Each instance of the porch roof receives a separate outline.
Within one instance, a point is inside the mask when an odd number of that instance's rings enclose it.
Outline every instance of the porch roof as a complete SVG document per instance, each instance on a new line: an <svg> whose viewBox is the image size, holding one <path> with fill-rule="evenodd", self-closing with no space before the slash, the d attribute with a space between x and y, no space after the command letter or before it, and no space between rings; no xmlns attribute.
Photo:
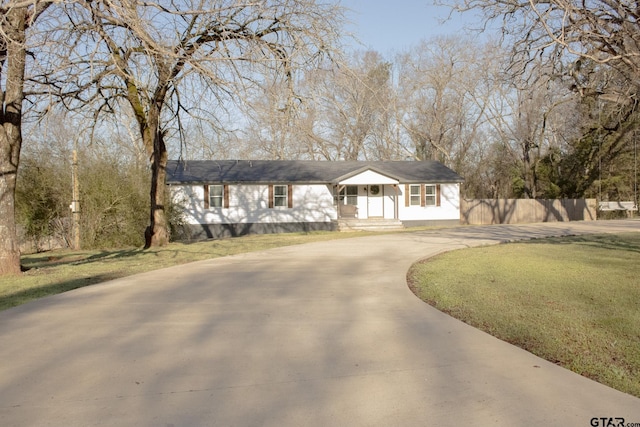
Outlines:
<svg viewBox="0 0 640 427"><path fill-rule="evenodd" d="M370 170L378 174L386 176L401 183L447 183L462 182L463 178L439 162L433 161L308 161L252 160L189 160L185 161L169 160L167 167L167 184L212 184L216 183L241 184L280 183L303 184L334 184Z"/></svg>

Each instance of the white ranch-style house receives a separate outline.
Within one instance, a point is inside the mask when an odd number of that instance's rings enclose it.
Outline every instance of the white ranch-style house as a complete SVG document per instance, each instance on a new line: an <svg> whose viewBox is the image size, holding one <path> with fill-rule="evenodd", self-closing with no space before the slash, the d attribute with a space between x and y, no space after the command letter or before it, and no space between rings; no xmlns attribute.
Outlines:
<svg viewBox="0 0 640 427"><path fill-rule="evenodd" d="M464 178L437 161L264 161L232 160L212 161L190 160L186 161L170 160L167 167L167 182L173 199L183 210L183 237L195 239L234 236L247 234L358 228L374 224L376 228L460 224L460 185Z"/></svg>

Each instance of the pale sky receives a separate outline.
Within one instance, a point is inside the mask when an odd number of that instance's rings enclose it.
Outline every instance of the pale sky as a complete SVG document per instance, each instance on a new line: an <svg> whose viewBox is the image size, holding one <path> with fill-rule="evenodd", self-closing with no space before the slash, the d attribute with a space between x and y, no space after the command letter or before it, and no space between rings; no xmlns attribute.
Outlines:
<svg viewBox="0 0 640 427"><path fill-rule="evenodd" d="M450 8L434 6L432 0L341 0L341 4L352 11L347 12L347 19L353 23L347 27L348 31L353 33L364 46L353 46L359 49L373 49L386 56L395 52L402 51L417 44L422 40L441 35L454 35L462 32L464 27L479 22L472 13L460 14L455 12L445 24L440 23L449 16Z"/></svg>

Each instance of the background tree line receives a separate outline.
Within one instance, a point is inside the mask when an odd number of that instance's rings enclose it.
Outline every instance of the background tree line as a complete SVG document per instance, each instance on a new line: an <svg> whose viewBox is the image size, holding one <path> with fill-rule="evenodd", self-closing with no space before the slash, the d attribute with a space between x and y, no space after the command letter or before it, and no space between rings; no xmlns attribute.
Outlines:
<svg viewBox="0 0 640 427"><path fill-rule="evenodd" d="M604 65L590 64L589 83L594 91L577 90L572 76L560 74L542 57L531 58L523 70L513 60L513 46L505 46L502 40L479 40L458 35L427 40L389 59L374 51L357 51L345 55L343 63L305 72L300 76L298 98L293 105L286 105L279 95L283 91L275 84L247 99L252 108L234 132L227 134L201 127L190 139L190 144L175 149L181 157L195 159L249 158L272 159L347 160L438 160L465 177L462 196L468 198L569 198L596 197L603 200L634 200L636 176L635 167L637 111L634 104L624 105L607 94L627 91L629 82ZM208 135L215 134L224 141L213 141Z"/></svg>
<svg viewBox="0 0 640 427"><path fill-rule="evenodd" d="M635 196L638 62L637 2L593 1L588 8L564 1L516 2L497 0L451 0L451 6L460 10L480 10L487 21L500 20L500 35L459 35L430 39L388 58L375 51L354 51L341 48L341 25L345 13L338 5L305 0L242 2L215 0L186 0L169 4L116 1L71 2L4 0L0 35L3 48L3 131L0 142L14 157L1 160L0 191L10 195L23 141L10 142L10 126L25 125L25 157L17 197L21 224L29 230L50 230L67 215L70 198L63 203L46 198L68 196L62 182L48 193L38 188L46 172L60 179L69 172L69 155L60 148L55 151L41 123L49 117L57 117L71 128L61 147L78 141L87 175L104 169L118 192L89 184L98 178L85 178L83 198L106 203L95 210L106 217L104 234L84 244L110 245L109 231L124 223L125 211L109 219L119 203L139 206L124 193L147 193L147 246L167 242L163 166L168 158L197 159L249 158L258 159L370 160L437 159L464 176L463 198L520 198L597 197L603 200L633 200ZM28 107L7 115L17 103L10 99L29 100ZM23 80L8 77L15 67L23 67ZM10 212L9 197L2 197L1 212ZM122 156L123 147L135 148L136 156ZM142 223L134 215L126 220L136 229ZM10 248L3 234L3 253L13 253ZM147 174L146 186L135 180Z"/></svg>

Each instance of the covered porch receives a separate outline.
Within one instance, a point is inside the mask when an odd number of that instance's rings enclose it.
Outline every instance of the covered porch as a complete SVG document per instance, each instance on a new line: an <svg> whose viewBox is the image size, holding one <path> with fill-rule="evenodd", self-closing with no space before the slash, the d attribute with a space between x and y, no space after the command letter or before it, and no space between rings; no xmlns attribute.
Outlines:
<svg viewBox="0 0 640 427"><path fill-rule="evenodd" d="M400 229L404 227L399 219L398 204L401 194L399 180L371 169L367 169L348 176L342 177L333 184L333 191L338 221L338 229L344 230L355 229Z"/></svg>

